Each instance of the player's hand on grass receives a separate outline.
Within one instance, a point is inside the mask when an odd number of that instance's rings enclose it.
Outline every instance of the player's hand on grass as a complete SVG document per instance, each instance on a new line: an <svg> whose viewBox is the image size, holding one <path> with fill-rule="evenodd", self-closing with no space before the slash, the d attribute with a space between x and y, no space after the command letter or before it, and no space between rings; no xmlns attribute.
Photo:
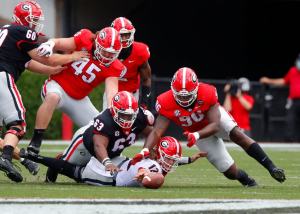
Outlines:
<svg viewBox="0 0 300 214"><path fill-rule="evenodd" d="M190 157L191 159L191 163L192 163L199 159L199 158L206 157L207 157L207 154L209 153L200 151L196 153Z"/></svg>

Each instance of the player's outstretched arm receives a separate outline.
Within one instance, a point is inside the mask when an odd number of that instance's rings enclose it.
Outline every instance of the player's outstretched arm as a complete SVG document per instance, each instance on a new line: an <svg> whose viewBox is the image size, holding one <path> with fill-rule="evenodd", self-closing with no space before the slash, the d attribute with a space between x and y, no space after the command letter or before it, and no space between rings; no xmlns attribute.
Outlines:
<svg viewBox="0 0 300 214"><path fill-rule="evenodd" d="M34 60L30 60L32 61L29 61L27 66L26 68L31 71L37 73L49 75L58 73L65 69L67 67L62 66L58 66L52 67L54 66L48 66L38 62Z"/></svg>
<svg viewBox="0 0 300 214"><path fill-rule="evenodd" d="M111 101L114 96L118 91L118 77L109 77L105 79L105 91L107 102L107 107L110 108L111 106Z"/></svg>
<svg viewBox="0 0 300 214"><path fill-rule="evenodd" d="M37 50L36 48L28 52L29 56L34 60L46 65L51 66L57 66L67 64L71 62L79 60L83 60L89 58L89 53L85 51L76 51L70 54L54 54L49 57L41 56L38 55Z"/></svg>
<svg viewBox="0 0 300 214"><path fill-rule="evenodd" d="M56 38L48 40L48 41L41 44L40 45L37 49L37 54L40 56L44 56L48 57L52 55L54 51L71 52L75 51L76 49L76 44L73 36L69 38Z"/></svg>
<svg viewBox="0 0 300 214"><path fill-rule="evenodd" d="M139 67L139 71L141 79L141 84L142 88L141 95L141 105L146 106L144 107L149 107L149 106L151 102L151 68L148 61L146 61Z"/></svg>
<svg viewBox="0 0 300 214"><path fill-rule="evenodd" d="M164 134L170 123L170 120L165 117L161 115L159 115L156 120L154 126L152 130L146 139L145 143L144 144L144 148L153 149L153 148L158 142L163 134Z"/></svg>
<svg viewBox="0 0 300 214"><path fill-rule="evenodd" d="M96 157L105 167L106 171L110 171L111 173L112 174L119 171L121 170L116 166L113 163L109 157L108 158L107 148L109 141L110 140L106 137L102 135L96 134L94 134L93 137L94 146L94 150L96 155Z"/></svg>

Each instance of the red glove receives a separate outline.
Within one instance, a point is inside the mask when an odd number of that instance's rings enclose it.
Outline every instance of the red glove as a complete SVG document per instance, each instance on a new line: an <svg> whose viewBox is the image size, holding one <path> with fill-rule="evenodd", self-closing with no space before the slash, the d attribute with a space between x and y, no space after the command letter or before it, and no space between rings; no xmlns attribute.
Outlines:
<svg viewBox="0 0 300 214"><path fill-rule="evenodd" d="M130 165L134 165L144 159L149 157L150 155L149 149L147 148L143 148L140 153L136 154L130 162Z"/></svg>
<svg viewBox="0 0 300 214"><path fill-rule="evenodd" d="M188 142L187 145L188 147L192 147L200 137L200 134L197 132L193 132L193 133L186 131L183 133L187 138Z"/></svg>

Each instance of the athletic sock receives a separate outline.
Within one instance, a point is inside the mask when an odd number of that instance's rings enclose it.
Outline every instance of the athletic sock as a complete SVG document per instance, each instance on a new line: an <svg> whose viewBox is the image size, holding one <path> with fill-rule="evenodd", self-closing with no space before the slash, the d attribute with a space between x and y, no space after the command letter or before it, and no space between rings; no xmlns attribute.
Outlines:
<svg viewBox="0 0 300 214"><path fill-rule="evenodd" d="M12 157L14 149L14 147L10 145L6 145L3 147L3 151L2 156L3 158L8 160L11 161L12 161Z"/></svg>
<svg viewBox="0 0 300 214"><path fill-rule="evenodd" d="M267 155L263 150L258 143L255 142L246 150L247 154L256 160L263 166L270 171L274 168L276 167Z"/></svg>
<svg viewBox="0 0 300 214"><path fill-rule="evenodd" d="M252 183L255 182L252 178L250 178L246 172L240 169L238 169L237 179L242 185L246 186L250 185L250 187Z"/></svg>
<svg viewBox="0 0 300 214"><path fill-rule="evenodd" d="M41 143L42 142L45 131L45 129L34 129L34 133L32 138L30 144L37 147L40 147Z"/></svg>
<svg viewBox="0 0 300 214"><path fill-rule="evenodd" d="M45 157L41 156L37 156L36 158L32 158L33 161L40 163L51 168L59 173L67 176L73 179L76 179L74 175L75 174L76 166L63 160L54 158Z"/></svg>

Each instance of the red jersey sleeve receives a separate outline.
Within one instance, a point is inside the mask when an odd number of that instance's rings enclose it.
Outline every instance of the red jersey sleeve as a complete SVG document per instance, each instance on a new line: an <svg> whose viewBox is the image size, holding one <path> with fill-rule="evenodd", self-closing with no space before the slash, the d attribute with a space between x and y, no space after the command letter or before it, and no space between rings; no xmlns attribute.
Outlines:
<svg viewBox="0 0 300 214"><path fill-rule="evenodd" d="M78 51L83 49L81 48L85 48L87 50L91 50L93 45L92 38L93 34L90 30L86 29L82 29L74 35L74 39L76 46L76 50Z"/></svg>
<svg viewBox="0 0 300 214"><path fill-rule="evenodd" d="M211 86L211 93L210 102L211 106L212 106L218 103L218 96L216 88L213 86Z"/></svg>
<svg viewBox="0 0 300 214"><path fill-rule="evenodd" d="M150 58L150 52L149 48L146 44L138 42L137 43L137 52L139 57L139 61L143 63L144 62Z"/></svg>

